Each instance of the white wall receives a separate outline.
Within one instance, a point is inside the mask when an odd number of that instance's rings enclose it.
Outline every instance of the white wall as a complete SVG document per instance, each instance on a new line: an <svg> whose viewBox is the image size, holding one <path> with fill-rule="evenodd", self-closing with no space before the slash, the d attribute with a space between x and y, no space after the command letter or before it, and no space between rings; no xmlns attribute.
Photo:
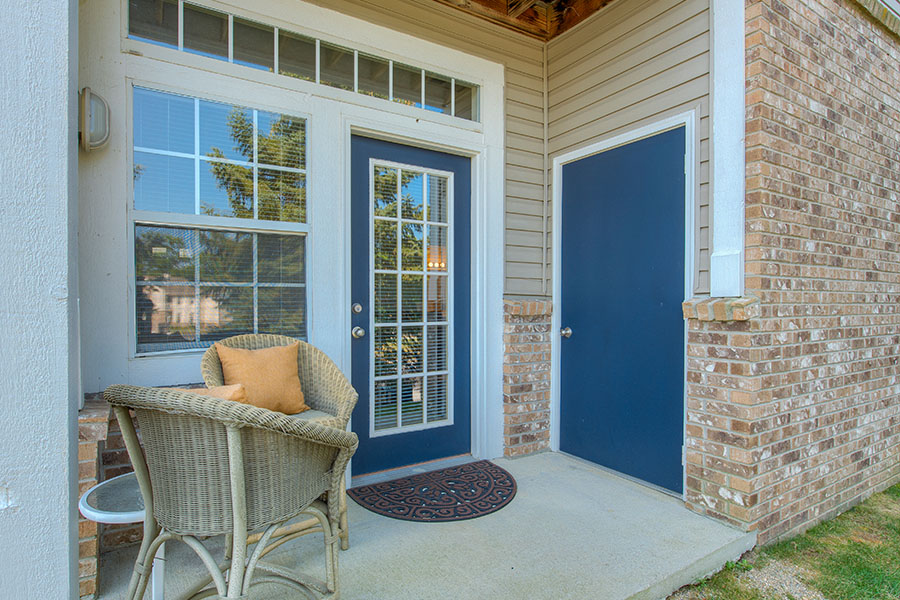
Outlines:
<svg viewBox="0 0 900 600"><path fill-rule="evenodd" d="M4 18L0 20L0 83L0 112L6 120L0 142L0 279L0 378L4 385L0 414L3 431L0 435L0 596L16 600L77 597L77 553L76 482L78 377L76 227L77 223L75 174L77 158L75 119L76 94L77 2L66 0L10 0L2 4Z"/></svg>

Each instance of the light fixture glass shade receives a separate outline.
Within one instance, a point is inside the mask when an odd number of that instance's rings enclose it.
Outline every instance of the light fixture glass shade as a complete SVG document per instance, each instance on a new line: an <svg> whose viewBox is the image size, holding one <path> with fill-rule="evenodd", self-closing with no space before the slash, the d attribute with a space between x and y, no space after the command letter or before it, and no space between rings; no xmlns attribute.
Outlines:
<svg viewBox="0 0 900 600"><path fill-rule="evenodd" d="M109 105L101 96L91 91L90 87L84 87L81 92L79 101L80 135L80 143L83 150L88 151L95 150L105 145L109 138Z"/></svg>

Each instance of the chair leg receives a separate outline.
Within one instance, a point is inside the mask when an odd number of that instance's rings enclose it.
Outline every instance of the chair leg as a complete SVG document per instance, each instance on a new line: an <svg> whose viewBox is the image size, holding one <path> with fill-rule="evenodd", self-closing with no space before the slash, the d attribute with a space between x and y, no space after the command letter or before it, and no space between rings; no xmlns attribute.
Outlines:
<svg viewBox="0 0 900 600"><path fill-rule="evenodd" d="M339 559L338 542L344 542L339 533L338 523L331 516L326 513L318 513L317 516L323 531L323 535L325 548L326 568L326 587L331 594L329 598L339 598L338 579L338 561Z"/></svg>
<svg viewBox="0 0 900 600"><path fill-rule="evenodd" d="M340 545L341 549L345 551L349 549L349 534L347 510L347 495L345 478L341 478L340 497L340 521L339 528L341 543Z"/></svg>
<svg viewBox="0 0 900 600"><path fill-rule="evenodd" d="M160 532L155 520L151 519L144 522L143 531L143 537L135 564L129 583L126 594L127 600L139 600L141 596L136 595L141 579L146 576L146 572L153 566L147 564L148 552L151 544Z"/></svg>
<svg viewBox="0 0 900 600"><path fill-rule="evenodd" d="M151 600L164 600L165 568L165 543L160 545L153 563L153 568L151 574Z"/></svg>

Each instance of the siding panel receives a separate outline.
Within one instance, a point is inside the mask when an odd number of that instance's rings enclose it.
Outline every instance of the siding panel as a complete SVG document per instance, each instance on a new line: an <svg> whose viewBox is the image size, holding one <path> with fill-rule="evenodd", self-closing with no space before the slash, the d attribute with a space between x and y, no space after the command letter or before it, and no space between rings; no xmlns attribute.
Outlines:
<svg viewBox="0 0 900 600"><path fill-rule="evenodd" d="M703 294L709 290L709 50L709 0L647 0L643 2L615 2L578 26L548 44L549 102L549 152L554 155L578 148L676 113L698 108L696 172L699 178L695 195L695 253L694 292Z"/></svg>

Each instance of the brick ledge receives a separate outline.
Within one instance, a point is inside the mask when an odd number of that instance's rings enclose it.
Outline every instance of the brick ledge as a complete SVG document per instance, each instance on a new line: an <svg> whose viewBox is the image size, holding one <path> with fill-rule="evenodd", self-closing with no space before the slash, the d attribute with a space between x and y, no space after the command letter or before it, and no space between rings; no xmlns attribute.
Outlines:
<svg viewBox="0 0 900 600"><path fill-rule="evenodd" d="M702 321L746 321L760 316L760 300L754 296L743 296L745 297L715 298L693 298L683 303L683 313L685 319L696 319Z"/></svg>
<svg viewBox="0 0 900 600"><path fill-rule="evenodd" d="M512 315L533 316L550 315L552 312L552 302L548 300L520 300L504 299L504 313Z"/></svg>

